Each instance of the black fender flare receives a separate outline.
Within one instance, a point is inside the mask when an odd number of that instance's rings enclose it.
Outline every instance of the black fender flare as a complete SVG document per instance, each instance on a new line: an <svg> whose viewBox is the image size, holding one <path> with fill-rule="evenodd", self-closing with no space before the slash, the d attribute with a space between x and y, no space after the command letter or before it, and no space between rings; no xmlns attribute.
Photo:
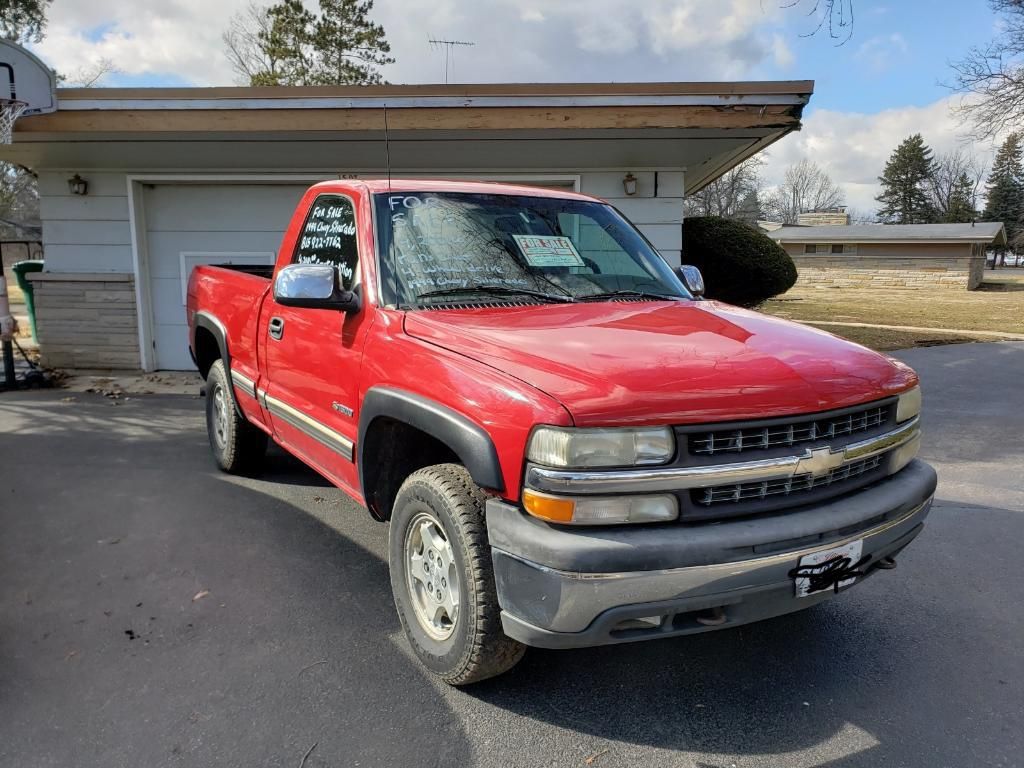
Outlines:
<svg viewBox="0 0 1024 768"><path fill-rule="evenodd" d="M366 489L365 478L366 463L363 452L370 427L377 417L387 417L414 427L444 443L452 449L469 472L474 482L481 487L499 491L504 491L504 481L496 449L489 435L482 427L456 411L420 395L390 387L380 386L371 388L364 397L360 413L357 447L360 488Z"/></svg>
<svg viewBox="0 0 1024 768"><path fill-rule="evenodd" d="M216 316L202 310L195 313L190 341L190 352L198 367L195 351L195 333L197 329L202 328L210 332L217 343L221 358L224 362L225 372L233 393L233 386L231 367L231 359L226 328ZM243 419L247 418L242 411L236 397L232 397L237 414Z"/></svg>

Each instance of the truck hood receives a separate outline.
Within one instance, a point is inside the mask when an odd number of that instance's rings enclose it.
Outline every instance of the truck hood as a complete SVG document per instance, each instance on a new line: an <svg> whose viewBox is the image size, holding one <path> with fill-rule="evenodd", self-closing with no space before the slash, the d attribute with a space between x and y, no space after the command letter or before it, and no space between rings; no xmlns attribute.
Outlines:
<svg viewBox="0 0 1024 768"><path fill-rule="evenodd" d="M684 424L782 416L833 409L890 396L915 384L918 378L908 366L860 346L806 326L711 301L643 301L417 311L405 314L406 333L504 371L559 400L579 426L635 424Z"/></svg>

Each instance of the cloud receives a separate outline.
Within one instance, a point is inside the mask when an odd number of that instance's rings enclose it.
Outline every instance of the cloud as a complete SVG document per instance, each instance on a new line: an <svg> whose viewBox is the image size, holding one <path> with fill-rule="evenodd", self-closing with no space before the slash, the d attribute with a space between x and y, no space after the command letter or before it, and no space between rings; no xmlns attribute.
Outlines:
<svg viewBox="0 0 1024 768"><path fill-rule="evenodd" d="M779 34L774 34L772 42L772 50L774 62L778 68L785 70L791 68L795 60L795 56L783 36Z"/></svg>
<svg viewBox="0 0 1024 768"><path fill-rule="evenodd" d="M848 204L864 213L873 212L878 206L874 198L881 192L877 180L892 152L901 141L912 134L920 133L936 155L959 148L989 164L994 148L989 145L965 141L963 129L953 111L960 97L952 95L925 106L891 109L872 114L826 110L815 110L805 117L802 130L788 136L773 146L764 157L768 161L761 172L765 182L771 186L780 183L787 167L805 157L817 162L845 191Z"/></svg>
<svg viewBox="0 0 1024 768"><path fill-rule="evenodd" d="M855 54L855 58L866 65L874 74L882 74L906 58L909 49L905 38L899 33L891 33L891 34L872 37L859 46Z"/></svg>
<svg viewBox="0 0 1024 768"><path fill-rule="evenodd" d="M384 72L391 82L438 82L443 76L443 54L428 45L428 35L474 41L474 48L456 51L452 80L468 82L533 81L718 80L754 77L760 64L792 65L793 53L777 33L785 19L777 4L753 0L644 0L560 0L556 3L533 0L434 0L426 4L401 0L377 0L372 17L384 26L397 61ZM129 4L121 0L53 0L46 37L34 50L59 72L73 71L101 59L109 59L127 76L165 75L199 85L229 85L235 79L223 54L221 35L232 15L246 6L248 0L162 0L138 0Z"/></svg>

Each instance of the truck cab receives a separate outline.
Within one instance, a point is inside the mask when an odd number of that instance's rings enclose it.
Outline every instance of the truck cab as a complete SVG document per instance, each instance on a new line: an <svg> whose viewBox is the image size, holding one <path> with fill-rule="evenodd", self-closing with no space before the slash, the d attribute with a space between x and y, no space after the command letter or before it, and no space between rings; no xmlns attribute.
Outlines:
<svg viewBox="0 0 1024 768"><path fill-rule="evenodd" d="M207 421L214 458L225 472L257 472L269 439L301 459L389 526L389 561L396 608L412 648L426 667L451 684L467 684L509 670L529 646L568 648L659 638L727 628L809 607L895 565L895 558L921 531L936 485L935 471L915 458L920 442L920 390L915 372L895 360L817 330L706 299L693 269L674 271L621 213L599 199L566 192L498 184L421 180L324 182L309 189L295 212L272 270L198 266L190 277L187 306L192 355L206 382Z"/></svg>

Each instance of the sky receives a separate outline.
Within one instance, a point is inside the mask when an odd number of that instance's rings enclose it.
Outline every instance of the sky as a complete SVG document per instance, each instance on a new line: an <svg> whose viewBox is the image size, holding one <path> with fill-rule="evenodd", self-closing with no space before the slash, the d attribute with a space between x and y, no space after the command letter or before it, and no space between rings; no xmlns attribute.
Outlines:
<svg viewBox="0 0 1024 768"><path fill-rule="evenodd" d="M966 141L952 108L960 99L942 84L951 78L948 62L992 38L998 23L986 0L853 0L853 35L840 45L823 30L813 34L817 21L808 15L816 0L376 0L372 17L384 26L396 62L382 72L391 83L444 82L444 53L427 43L430 37L472 41L475 46L455 49L450 82L572 82L809 79L817 83L800 132L787 136L768 151L762 174L768 185L779 182L787 166L806 156L823 166L843 188L850 206L867 215L876 208L877 178L889 154L904 137L919 131L937 153L961 146L989 163L992 147ZM223 53L221 35L233 13L242 10L249 0L53 0L45 39L32 47L50 66L70 76L106 58L119 70L101 83L108 86L227 85L238 83Z"/></svg>

